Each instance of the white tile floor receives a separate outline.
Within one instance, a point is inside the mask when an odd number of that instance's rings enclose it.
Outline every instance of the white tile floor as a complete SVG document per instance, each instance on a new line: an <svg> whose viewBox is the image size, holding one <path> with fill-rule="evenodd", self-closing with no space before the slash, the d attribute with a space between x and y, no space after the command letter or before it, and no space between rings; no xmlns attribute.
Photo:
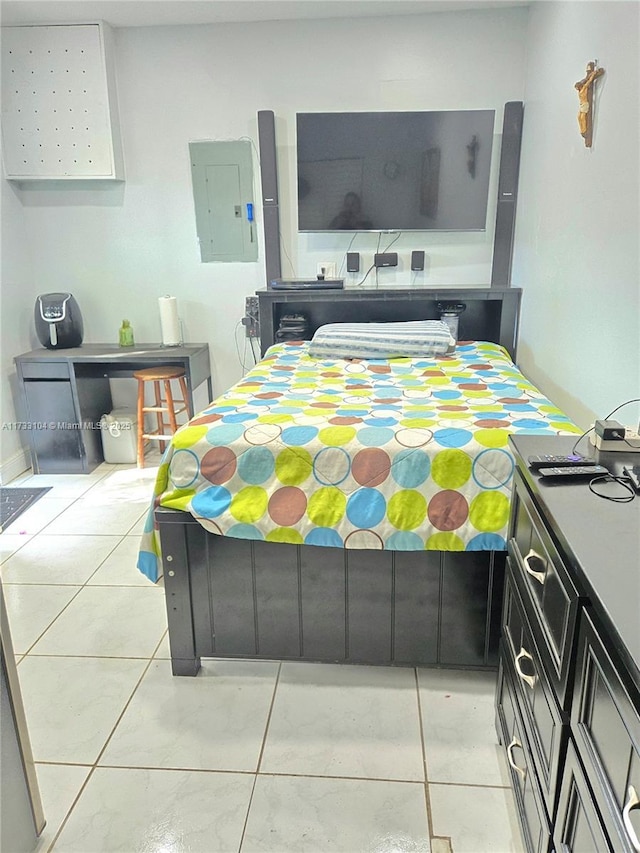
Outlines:
<svg viewBox="0 0 640 853"><path fill-rule="evenodd" d="M173 678L169 666L163 593L135 569L138 542L156 468L104 465L88 476L24 476L10 485L52 485L52 489L0 536L1 571L31 739L48 824L37 849L85 853L149 851L224 853L235 851L379 853L522 853L506 768L496 743L493 706L494 674L487 673L224 660L204 661L198 678Z"/></svg>

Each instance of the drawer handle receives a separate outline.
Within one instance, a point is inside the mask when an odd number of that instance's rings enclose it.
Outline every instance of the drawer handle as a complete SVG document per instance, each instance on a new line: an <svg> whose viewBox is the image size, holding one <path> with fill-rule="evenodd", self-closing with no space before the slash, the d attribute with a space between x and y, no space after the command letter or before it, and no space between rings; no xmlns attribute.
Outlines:
<svg viewBox="0 0 640 853"><path fill-rule="evenodd" d="M529 675L523 672L520 666L520 661L523 657L529 660L533 663L533 657L525 649L521 647L521 650L515 658L515 666L518 676L533 689L535 687L536 679L536 675Z"/></svg>
<svg viewBox="0 0 640 853"><path fill-rule="evenodd" d="M529 552L524 558L524 563L526 572L541 584L544 584L546 577L546 570L541 572L534 569L529 562L538 561L546 567L546 560L539 554L532 549Z"/></svg>
<svg viewBox="0 0 640 853"><path fill-rule="evenodd" d="M633 786L629 786L628 791L628 799L623 809L623 822L631 843L634 850L640 852L640 842L631 823L630 816L630 812L635 808L640 807L640 799Z"/></svg>
<svg viewBox="0 0 640 853"><path fill-rule="evenodd" d="M526 774L526 770L519 767L515 762L512 755L512 749L515 747L523 748L521 743L518 738L514 735L506 750L508 763L516 772L520 774L523 781L524 782Z"/></svg>

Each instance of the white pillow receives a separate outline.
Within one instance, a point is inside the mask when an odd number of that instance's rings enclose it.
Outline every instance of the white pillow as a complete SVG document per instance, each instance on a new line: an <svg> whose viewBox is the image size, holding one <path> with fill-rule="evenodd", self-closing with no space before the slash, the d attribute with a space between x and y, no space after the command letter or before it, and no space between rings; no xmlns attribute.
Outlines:
<svg viewBox="0 0 640 853"><path fill-rule="evenodd" d="M309 347L309 353L313 358L383 359L401 356L416 357L427 357L444 354L456 345L447 325L439 320L420 321L377 323L334 323L319 327L315 333Z"/></svg>

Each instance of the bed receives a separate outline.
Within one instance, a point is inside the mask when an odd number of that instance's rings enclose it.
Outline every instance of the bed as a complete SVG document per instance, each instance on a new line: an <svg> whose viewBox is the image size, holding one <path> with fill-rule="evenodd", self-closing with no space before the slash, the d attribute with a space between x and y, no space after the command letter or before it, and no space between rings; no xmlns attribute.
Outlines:
<svg viewBox="0 0 640 853"><path fill-rule="evenodd" d="M268 658L379 664L492 668L496 665L513 461L506 441L511 432L579 433L578 429L521 374L504 346L492 340L461 341L449 355L352 360L312 357L308 340L268 346L263 359L238 383L178 431L163 458L137 564L153 582L164 574L173 674L196 675L202 657Z"/></svg>

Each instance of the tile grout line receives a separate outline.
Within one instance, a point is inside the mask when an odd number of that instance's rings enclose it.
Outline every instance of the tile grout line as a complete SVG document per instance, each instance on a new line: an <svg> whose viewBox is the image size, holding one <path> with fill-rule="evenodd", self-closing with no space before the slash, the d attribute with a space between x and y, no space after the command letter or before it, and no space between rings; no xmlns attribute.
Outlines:
<svg viewBox="0 0 640 853"><path fill-rule="evenodd" d="M47 523L43 528L32 535L34 537L42 533L62 514L73 507L77 502L82 500L105 480L119 469L115 469L107 471L82 493L71 499L70 504ZM143 513L140 514L124 534L95 534L98 535L115 535L124 536L129 535L131 530L137 525L142 517ZM64 500L65 498L52 495L49 498L60 500ZM148 514L149 508L149 501L146 501L146 508L143 512ZM63 533L59 534L47 534L54 535L65 536L74 534ZM32 474L33 477L41 475ZM50 488L56 489L55 485ZM52 475L43 475L47 477ZM46 499L45 495L42 500ZM94 535L92 534L83 534L86 535ZM135 501L130 502L135 504Z"/></svg>
<svg viewBox="0 0 640 853"><path fill-rule="evenodd" d="M19 552L31 539L35 538L35 534L26 534L23 542L13 551L5 558L3 559L0 558L0 576L2 571L2 566L4 566L6 562ZM6 530L2 530L2 534L7 536L12 535L20 537L22 534L14 534L6 533Z"/></svg>
<svg viewBox="0 0 640 853"><path fill-rule="evenodd" d="M122 536L119 540L104 558L99 564L89 577L84 581L83 587L86 587L89 582L99 570L103 565L112 555L115 551L122 543L124 537Z"/></svg>
<svg viewBox="0 0 640 853"><path fill-rule="evenodd" d="M86 658L101 659L123 659L146 660L151 659L146 655L98 655L80 654L76 653L70 654L58 654L46 653L42 654L34 653L33 650L37 644L65 612L80 594L86 586L82 585L57 615L52 620L38 636L23 654L23 659L27 657L33 658L38 657ZM34 584L13 584L13 586L39 586ZM101 589L100 585L91 585L91 589L95 588ZM40 586L68 586L66 585L50 585L42 584ZM133 586L125 588L132 589L145 588ZM162 639L162 636L155 648L157 650L158 646Z"/></svg>
<svg viewBox="0 0 640 853"><path fill-rule="evenodd" d="M424 780L377 779L368 777L316 776L312 774L280 773L262 773L260 769L262 763L281 675L282 661L279 665L259 755L256 770L250 771L203 769L199 768L135 767L99 763L140 685L152 664L165 660L155 657L168 633L165 629L151 657L141 657L124 658L120 655L101 657L94 655L39 655L26 652L22 658L31 657L81 657L103 659L147 660L148 661L94 763L87 765L76 765L66 762L36 762L43 764L78 766L89 768L88 774L64 818L47 850L53 849L86 788L96 769L103 768L130 770L166 771L250 775L254 777L238 850L242 850L258 777L286 777L318 779L342 779L360 782L395 782L423 785L429 833L432 841L442 838L431 835L433 828L429 789L430 784L444 785L458 787L505 790L504 785L479 785L454 782L430 782L429 778L418 671L414 667L414 679L416 684L418 709L424 776ZM84 534L89 536L108 535L118 537L118 541L81 587L123 588L130 586L126 584L89 584L90 580L127 537L142 535L131 532L145 514L141 515L126 533L112 534ZM72 501L67 509L86 496L114 472L107 472L85 492ZM47 534L47 526L27 538L11 555L12 556L41 533L50 537L55 534ZM43 632L47 631L77 596L80 589ZM77 584L64 584L63 586L77 586Z"/></svg>
<svg viewBox="0 0 640 853"><path fill-rule="evenodd" d="M118 716L113 727L108 735L104 744L92 765L89 773L85 782L59 827L47 851L47 853L53 849L76 805L80 796L84 791L89 781L98 767L99 762L125 713L141 683L153 662L153 658L149 658L146 666L143 670L131 693L122 710Z"/></svg>
<svg viewBox="0 0 640 853"><path fill-rule="evenodd" d="M48 526L67 510L71 508L79 498L77 497L70 500L69 505L62 509L55 515L45 523L43 527L31 534L26 531L21 534L13 534L16 535L26 535L33 539L41 533L45 531ZM39 502L33 505L34 507L46 499L46 497L42 497ZM50 499L57 500L66 500L66 498L53 498L53 495ZM26 515L31 507L23 514Z"/></svg>
<svg viewBox="0 0 640 853"><path fill-rule="evenodd" d="M66 582L56 584L44 583L37 581L3 581L4 586L17 585L35 586L42 585L65 586L81 586L119 588L125 587L150 588L147 584L119 583L90 584L92 579L114 553L124 542L129 537L140 539L141 534L132 534L128 532L123 534L119 533L114 534L76 534L85 538L117 538L117 541L83 583ZM26 545L42 533L48 536L66 536L75 534L46 534L44 530L30 536L26 541L0 564L0 576L4 565ZM138 524L139 518L134 524Z"/></svg>
<svg viewBox="0 0 640 853"><path fill-rule="evenodd" d="M278 686L282 667L282 661L280 661L278 667L271 701L266 721L264 734L256 768L253 774L253 783L248 803L239 843L238 848L238 853L240 853L243 845L254 795L267 738Z"/></svg>
<svg viewBox="0 0 640 853"><path fill-rule="evenodd" d="M489 784L482 784L474 783L445 781L441 782L437 781L433 781L429 784L448 787L461 787L486 790L487 789L499 791L513 791L510 787L501 785Z"/></svg>
<svg viewBox="0 0 640 853"><path fill-rule="evenodd" d="M130 696L115 723L93 765L74 765L79 766L90 767L88 774L68 809L51 841L48 845L46 853L53 849L78 802L94 773L99 761L145 675L154 661L154 656L158 651L167 632L166 628L153 652L134 687ZM89 581L119 546L127 535L131 535L131 531L139 522L143 514L142 512L124 534L116 534L118 540L92 573L81 585L73 584L64 584L59 586L79 586L78 590L65 606L47 626L17 662L19 664L26 660L30 651L75 599L82 589L86 587ZM114 471L106 471L96 482L80 495L71 500L68 506L47 523L43 528L28 536L22 544L8 556L7 560L22 549L27 543L34 540L41 534L47 535L46 531L50 524L64 512L72 507L83 497L94 489L100 483L107 479ZM115 535L113 534L82 534L87 536L102 535ZM121 587L121 584L113 584L112 587ZM139 660L146 658L126 658ZM49 655L48 657L62 657ZM31 657L40 657L38 654ZM39 764L48 762L35 762ZM58 764L53 762L49 763Z"/></svg>
<svg viewBox="0 0 640 853"><path fill-rule="evenodd" d="M48 853L52 850L67 822L94 773L95 767L96 766L80 765L85 767L89 766L89 771L86 778L77 793L52 839L46 849L43 853Z"/></svg>
<svg viewBox="0 0 640 853"><path fill-rule="evenodd" d="M82 587L86 585L85 583L64 582L54 583L49 580L37 581L3 581L3 587L16 586L26 586L30 587L45 586L53 586L62 588L78 586ZM132 586L136 586L138 585L116 584L93 584L90 586L104 586L109 587Z"/></svg>
<svg viewBox="0 0 640 853"><path fill-rule="evenodd" d="M424 793L427 818L427 827L429 839L434 838L434 833L433 818L430 799L429 786L428 763L427 761L422 709L418 668L414 667L414 676L416 688L417 705L423 764L424 778L424 785L423 789Z"/></svg>
<svg viewBox="0 0 640 853"><path fill-rule="evenodd" d="M12 582L6 585L17 586L58 586L62 587L71 586L77 586L79 587L77 592L47 626L23 654L23 658L18 662L20 663L32 652L33 648L66 610L80 593L86 586L99 588L103 587L112 588L147 588L144 586L136 585L112 584L108 585L94 584L89 584L89 582L104 564L113 554L116 549L121 545L125 538L129 533L121 534L101 534L107 536L118 537L118 541L114 545L112 549L108 552L95 569L82 584L43 584ZM70 655L43 655L31 654L32 657L50 656L55 657L97 657L101 658L106 657L120 658L124 656ZM45 533L47 525L40 531L32 535L28 541L35 540L41 533ZM104 479L109 476L111 472L107 472L104 477L97 481L95 485L86 491L90 491ZM63 512L72 507L83 496L78 496ZM148 659L143 655L124 658L128 659ZM140 521L139 517L133 524L131 529ZM50 521L50 525L61 513ZM81 534L88 536L93 536L93 534ZM57 534L60 535L74 535L72 534Z"/></svg>
<svg viewBox="0 0 640 853"><path fill-rule="evenodd" d="M152 658L153 661L157 661L166 660L166 658L160 658L156 657L164 640L168 635L168 626L163 633L153 653Z"/></svg>
<svg viewBox="0 0 640 853"><path fill-rule="evenodd" d="M418 779L413 780L379 777L367 777L332 775L323 775L273 771L262 773L257 773L253 770L210 768L146 765L134 765L109 764L103 763L96 769L133 770L211 774L251 776L265 778L321 779L335 781L351 781L361 783L377 783L407 785L424 787L424 782ZM63 766L93 768L94 765L78 762L43 760L36 760L36 765ZM482 788L480 789L492 788L496 790L511 790L500 786L461 785L454 783L441 783L456 787Z"/></svg>
<svg viewBox="0 0 640 853"><path fill-rule="evenodd" d="M53 625L67 609L79 594L83 587L79 585L77 591L71 598L58 614L53 619L37 637L23 654L24 655L23 660L28 656L34 647L44 635ZM35 585L24 585L22 586L33 586ZM58 586L57 584L52 586ZM39 655L34 655L35 657Z"/></svg>
<svg viewBox="0 0 640 853"><path fill-rule="evenodd" d="M269 709L265 726L265 730L255 772L257 776L259 774L268 735L273 709L275 704L276 696L282 669L282 661L279 661L272 697Z"/></svg>
<svg viewBox="0 0 640 853"><path fill-rule="evenodd" d="M113 654L109 655L86 654L70 653L66 654L58 653L45 653L39 654L31 652L28 655L30 659L39 658L61 658L66 659L70 658L74 659L97 660L148 660L153 659L144 654L136 655L117 655ZM168 659L160 658L156 660L166 660ZM24 657L28 657L25 653Z"/></svg>
<svg viewBox="0 0 640 853"><path fill-rule="evenodd" d="M34 762L37 763L48 764L56 766L81 766L90 768L86 778L77 793L59 826L53 838L47 848L43 853L49 853L54 847L76 806L93 775L99 760L122 717L146 672L154 659L150 658L131 694L122 712L119 716L101 751L93 765L69 765L64 762ZM156 652L162 641L162 638L156 647Z"/></svg>

